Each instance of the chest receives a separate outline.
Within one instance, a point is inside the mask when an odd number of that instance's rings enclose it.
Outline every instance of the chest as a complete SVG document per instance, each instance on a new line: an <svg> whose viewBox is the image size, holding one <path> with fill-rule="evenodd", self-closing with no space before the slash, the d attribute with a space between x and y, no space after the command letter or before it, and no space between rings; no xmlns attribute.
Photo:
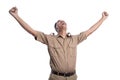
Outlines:
<svg viewBox="0 0 120 80"><path fill-rule="evenodd" d="M77 42L75 38L71 37L64 38L58 37L59 38L53 37L52 38L48 38L48 47L61 48L66 49L70 47L76 47L77 46Z"/></svg>

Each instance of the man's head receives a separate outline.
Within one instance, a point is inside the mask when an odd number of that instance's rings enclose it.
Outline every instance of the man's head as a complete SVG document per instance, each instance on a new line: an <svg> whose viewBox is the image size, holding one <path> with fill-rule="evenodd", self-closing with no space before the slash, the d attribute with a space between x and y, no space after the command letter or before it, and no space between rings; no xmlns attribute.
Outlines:
<svg viewBox="0 0 120 80"><path fill-rule="evenodd" d="M54 24L55 29L58 33L62 31L66 31L67 30L67 26L66 22L62 20L58 20L55 24L55 26Z"/></svg>

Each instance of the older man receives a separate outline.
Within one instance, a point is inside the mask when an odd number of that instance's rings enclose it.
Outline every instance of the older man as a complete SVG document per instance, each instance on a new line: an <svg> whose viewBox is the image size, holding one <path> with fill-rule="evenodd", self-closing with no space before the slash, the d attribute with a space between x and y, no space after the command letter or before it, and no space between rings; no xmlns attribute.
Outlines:
<svg viewBox="0 0 120 80"><path fill-rule="evenodd" d="M9 12L18 22L28 33L32 34L35 38L35 40L37 40L44 44L46 44L48 47L48 51L50 55L50 61L51 73L49 79L50 80L77 80L76 67L76 49L77 45L83 41L84 40L99 27L108 16L107 12L103 12L102 15L101 19L95 24L87 30L80 33L81 34L76 35L72 35L69 33L67 33L67 25L65 21L61 20L59 20L56 22L54 27L58 34L56 35L52 35L44 34L43 32L37 31L33 29L24 21L19 17L18 13L18 9L15 7L14 7L10 9Z"/></svg>

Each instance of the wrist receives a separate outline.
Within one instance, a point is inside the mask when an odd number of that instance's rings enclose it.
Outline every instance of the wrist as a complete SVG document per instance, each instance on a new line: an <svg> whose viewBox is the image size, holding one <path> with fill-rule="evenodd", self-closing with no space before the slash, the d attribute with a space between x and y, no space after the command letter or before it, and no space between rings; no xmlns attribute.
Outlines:
<svg viewBox="0 0 120 80"><path fill-rule="evenodd" d="M12 16L16 18L17 16L18 18L18 14L11 14Z"/></svg>
<svg viewBox="0 0 120 80"><path fill-rule="evenodd" d="M103 16L102 19L103 20L105 20L107 18Z"/></svg>

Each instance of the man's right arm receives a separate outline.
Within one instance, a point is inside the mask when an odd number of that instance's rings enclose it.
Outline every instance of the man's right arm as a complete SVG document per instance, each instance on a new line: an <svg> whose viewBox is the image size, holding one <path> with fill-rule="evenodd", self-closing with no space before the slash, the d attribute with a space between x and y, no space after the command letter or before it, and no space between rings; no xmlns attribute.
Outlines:
<svg viewBox="0 0 120 80"><path fill-rule="evenodd" d="M10 9L9 12L17 21L27 32L31 34L35 37L37 37L37 31L33 29L20 17L19 17L18 13L18 9L15 7L14 7Z"/></svg>

